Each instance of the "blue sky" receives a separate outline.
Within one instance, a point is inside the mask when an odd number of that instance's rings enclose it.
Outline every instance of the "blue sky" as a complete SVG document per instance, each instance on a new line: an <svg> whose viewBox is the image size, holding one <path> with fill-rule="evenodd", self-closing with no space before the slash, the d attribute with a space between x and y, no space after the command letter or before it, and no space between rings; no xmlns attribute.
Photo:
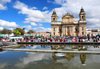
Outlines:
<svg viewBox="0 0 100 69"><path fill-rule="evenodd" d="M58 18L59 16L58 20L61 21L61 17L68 12L69 13L73 15L74 15L76 21L78 21L79 17L79 13L82 6L83 7L86 13L87 19L87 28L90 29L100 29L100 2L99 0L95 0L95 3L94 0L0 0L0 30L2 30L4 28L10 29L12 30L17 27L21 27L21 28L25 27L27 31L28 30L31 29L37 31L50 31L51 25L51 15L54 9L55 9L56 13L57 11Z"/></svg>

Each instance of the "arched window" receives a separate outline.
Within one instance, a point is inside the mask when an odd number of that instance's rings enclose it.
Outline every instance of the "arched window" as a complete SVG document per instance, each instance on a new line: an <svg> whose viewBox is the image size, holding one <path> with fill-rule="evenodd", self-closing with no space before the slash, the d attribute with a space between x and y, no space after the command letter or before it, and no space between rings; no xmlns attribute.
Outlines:
<svg viewBox="0 0 100 69"><path fill-rule="evenodd" d="M82 20L84 20L84 16L82 16Z"/></svg>
<svg viewBox="0 0 100 69"><path fill-rule="evenodd" d="M55 18L53 18L53 21L55 21Z"/></svg>

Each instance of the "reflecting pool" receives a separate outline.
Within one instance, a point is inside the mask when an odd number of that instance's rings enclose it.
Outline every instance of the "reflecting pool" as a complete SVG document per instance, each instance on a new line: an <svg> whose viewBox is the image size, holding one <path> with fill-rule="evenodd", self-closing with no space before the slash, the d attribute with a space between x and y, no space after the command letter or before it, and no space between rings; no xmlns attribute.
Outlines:
<svg viewBox="0 0 100 69"><path fill-rule="evenodd" d="M0 53L0 69L99 69L100 67L100 55L92 54L76 54L60 53L44 53L28 52L24 52L8 51L3 51L1 52ZM74 45L76 46L60 45L21 45L17 48L22 49L35 49L50 50L63 50L76 51L74 50L81 51L100 51L100 46L80 46Z"/></svg>

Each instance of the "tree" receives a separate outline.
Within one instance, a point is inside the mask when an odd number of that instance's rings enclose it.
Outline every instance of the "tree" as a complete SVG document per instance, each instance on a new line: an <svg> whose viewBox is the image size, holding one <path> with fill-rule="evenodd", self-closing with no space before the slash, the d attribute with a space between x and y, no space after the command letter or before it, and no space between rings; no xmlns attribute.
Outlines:
<svg viewBox="0 0 100 69"><path fill-rule="evenodd" d="M24 32L25 28L21 29L22 28L17 28L13 30L14 35L16 36L20 35L24 35L25 31Z"/></svg>
<svg viewBox="0 0 100 69"><path fill-rule="evenodd" d="M31 30L30 30L26 33L30 34L35 33L35 31Z"/></svg>
<svg viewBox="0 0 100 69"><path fill-rule="evenodd" d="M1 31L0 29L0 33L1 35Z"/></svg>
<svg viewBox="0 0 100 69"><path fill-rule="evenodd" d="M0 31L1 34L11 34L12 32L13 31L6 29L4 29Z"/></svg>
<svg viewBox="0 0 100 69"><path fill-rule="evenodd" d="M1 29L1 34L7 34L7 29L3 29L2 31Z"/></svg>
<svg viewBox="0 0 100 69"><path fill-rule="evenodd" d="M12 30L8 30L7 34L8 32L8 34L12 34Z"/></svg>
<svg viewBox="0 0 100 69"><path fill-rule="evenodd" d="M16 36L21 35L21 32L18 30L14 30L13 32L15 35Z"/></svg>

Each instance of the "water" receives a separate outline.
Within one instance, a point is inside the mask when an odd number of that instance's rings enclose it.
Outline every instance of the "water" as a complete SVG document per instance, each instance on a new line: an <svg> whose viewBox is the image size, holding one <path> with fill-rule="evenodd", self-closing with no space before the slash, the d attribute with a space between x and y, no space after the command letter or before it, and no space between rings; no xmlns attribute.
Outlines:
<svg viewBox="0 0 100 69"><path fill-rule="evenodd" d="M24 52L8 51L3 51L1 52L0 53L0 69L99 69L100 67L100 55L92 54L75 54L59 53L42 53L28 52ZM100 46L76 46L60 45L44 45L46 46L42 45L20 45L20 47L18 48L23 49L40 49L44 50L42 49L47 50L54 49L59 50L57 49L64 50L77 50L81 51L80 50L84 51L88 50L89 51L100 51Z"/></svg>

